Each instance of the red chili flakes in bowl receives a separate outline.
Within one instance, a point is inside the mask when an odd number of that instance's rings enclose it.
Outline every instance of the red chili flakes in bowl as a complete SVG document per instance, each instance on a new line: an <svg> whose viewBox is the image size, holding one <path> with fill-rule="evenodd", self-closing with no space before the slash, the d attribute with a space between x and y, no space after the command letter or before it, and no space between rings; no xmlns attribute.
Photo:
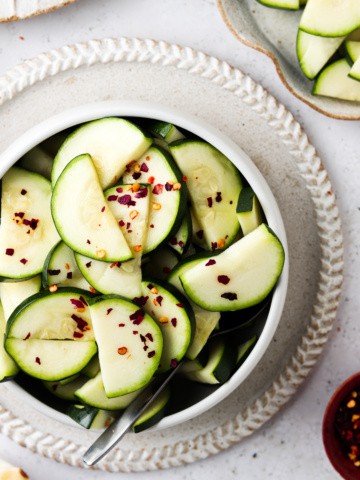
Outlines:
<svg viewBox="0 0 360 480"><path fill-rule="evenodd" d="M335 430L336 434L339 439L342 451L356 467L360 467L360 386L359 388L352 390L345 398L340 405L335 416Z"/></svg>

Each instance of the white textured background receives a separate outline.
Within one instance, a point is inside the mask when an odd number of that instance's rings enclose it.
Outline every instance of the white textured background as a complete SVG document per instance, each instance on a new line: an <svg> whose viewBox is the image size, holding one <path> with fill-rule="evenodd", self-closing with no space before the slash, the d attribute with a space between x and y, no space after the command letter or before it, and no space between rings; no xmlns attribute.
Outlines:
<svg viewBox="0 0 360 480"><path fill-rule="evenodd" d="M43 51L70 43L105 37L133 36L157 39L193 47L227 61L250 75L264 86L290 110L304 127L326 166L335 190L342 218L345 241L345 282L338 320L325 351L313 372L291 402L261 430L241 443L214 457L185 467L153 473L129 474L111 474L77 469L58 464L31 453L0 436L0 457L19 465L35 480L94 480L115 478L143 480L153 479L190 480L224 480L247 479L306 480L311 479L328 480L340 478L332 469L324 455L321 438L321 422L324 409L333 390L351 374L360 369L360 326L359 309L360 260L359 256L360 234L360 127L359 122L347 122L330 119L317 113L290 95L280 82L271 61L261 54L242 45L234 39L223 23L214 0L80 0L76 3L50 14L10 24L0 24L0 76L8 68Z"/></svg>

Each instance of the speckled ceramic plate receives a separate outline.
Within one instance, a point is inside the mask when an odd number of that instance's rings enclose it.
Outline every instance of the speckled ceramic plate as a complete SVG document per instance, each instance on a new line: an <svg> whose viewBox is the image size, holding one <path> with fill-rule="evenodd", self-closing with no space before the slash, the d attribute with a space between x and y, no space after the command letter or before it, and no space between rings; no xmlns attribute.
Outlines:
<svg viewBox="0 0 360 480"><path fill-rule="evenodd" d="M78 0L0 0L0 22L6 22L23 19L33 16L47 13L72 3Z"/></svg>
<svg viewBox="0 0 360 480"><path fill-rule="evenodd" d="M253 80L225 63L191 49L148 40L126 39L108 39L65 47L47 52L8 71L0 80L0 153L21 134L33 125L67 109L93 101L116 100L153 101L189 113L212 124L238 144L248 153L267 180L278 202L286 228L290 253L290 281L284 312L275 336L265 355L252 373L241 386L222 402L207 412L174 428L128 435L121 444L99 463L97 468L112 471L131 471L152 470L185 464L215 454L254 432L276 413L294 394L316 362L332 327L338 303L342 281L342 237L335 199L326 171L303 130L290 113ZM13 392L4 383L0 388L0 430L20 444L44 456L72 465L83 466L81 455L98 433L65 425L38 412L29 405L19 402Z"/></svg>
<svg viewBox="0 0 360 480"><path fill-rule="evenodd" d="M226 24L235 37L243 43L269 56L274 64L281 80L291 93L314 109L328 116L339 119L360 120L360 104L356 102L350 102L311 95L313 82L307 79L299 67L296 52L296 35L302 11L289 11L267 7L254 0L217 0L220 12Z"/></svg>

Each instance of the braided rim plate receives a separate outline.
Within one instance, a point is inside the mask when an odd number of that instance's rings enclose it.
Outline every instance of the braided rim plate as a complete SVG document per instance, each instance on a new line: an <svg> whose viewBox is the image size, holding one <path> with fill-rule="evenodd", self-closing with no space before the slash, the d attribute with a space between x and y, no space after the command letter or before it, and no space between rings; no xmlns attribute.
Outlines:
<svg viewBox="0 0 360 480"><path fill-rule="evenodd" d="M264 357L245 383L221 403L204 414L173 429L129 435L96 468L111 471L143 471L182 465L216 454L256 431L292 397L318 359L333 325L342 285L343 252L340 222L333 192L326 171L303 130L290 113L252 79L225 63L194 50L151 40L121 38L92 41L49 51L10 70L0 78L0 152L29 127L65 109L93 101L126 99L156 101L207 120L239 144L250 156L268 181L280 207L288 237L290 256L290 276L288 294L283 315L274 339ZM64 425L18 402L4 383L1 387L0 430L18 443L49 458L75 466L84 466L81 457L86 448L95 438L98 433Z"/></svg>
<svg viewBox="0 0 360 480"><path fill-rule="evenodd" d="M358 102L350 102L318 96L311 94L313 82L307 79L299 66L296 51L296 35L302 11L289 11L267 7L254 0L217 0L218 9L226 25L232 34L241 42L268 56L274 64L280 79L285 86L292 94L315 110L329 117L346 120L360 120L360 106Z"/></svg>
<svg viewBox="0 0 360 480"><path fill-rule="evenodd" d="M48 13L75 2L76 0L2 0L0 3L0 22L8 22L23 19L42 14Z"/></svg>

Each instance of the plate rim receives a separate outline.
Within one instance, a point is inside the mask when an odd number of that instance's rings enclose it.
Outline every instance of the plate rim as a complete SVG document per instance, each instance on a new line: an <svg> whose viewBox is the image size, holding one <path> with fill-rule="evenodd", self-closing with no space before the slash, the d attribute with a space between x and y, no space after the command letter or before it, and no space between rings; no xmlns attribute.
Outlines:
<svg viewBox="0 0 360 480"><path fill-rule="evenodd" d="M267 56L273 62L276 71L282 83L290 93L314 110L328 117L335 119L353 121L360 120L360 113L357 115L351 115L335 114L320 107L317 104L310 101L293 88L287 80L280 65L280 63L275 55L262 45L253 43L235 29L226 12L224 5L224 0L216 0L218 9L223 20L226 26L236 39L245 45Z"/></svg>
<svg viewBox="0 0 360 480"><path fill-rule="evenodd" d="M332 329L339 300L343 278L343 242L339 214L334 194L326 170L300 124L294 119L293 115L258 83L227 63L188 47L173 45L160 41L132 38L93 40L52 50L27 61L7 71L0 79L0 106L9 101L20 92L38 82L62 72L101 63L119 62L160 64L164 67L171 66L206 79L237 96L275 130L275 134L287 147L309 189L316 218L317 232L322 253L317 296L306 332L301 338L291 359L274 380L271 386L242 411L221 425L188 441L182 441L168 445L161 450L155 447L148 451L133 452L116 449L96 467L108 471L141 471L178 466L206 458L230 447L257 430L278 411L295 393L315 364ZM81 460L82 446L38 430L27 421L16 417L8 410L0 406L0 431L22 445L46 457L75 466L84 466Z"/></svg>

